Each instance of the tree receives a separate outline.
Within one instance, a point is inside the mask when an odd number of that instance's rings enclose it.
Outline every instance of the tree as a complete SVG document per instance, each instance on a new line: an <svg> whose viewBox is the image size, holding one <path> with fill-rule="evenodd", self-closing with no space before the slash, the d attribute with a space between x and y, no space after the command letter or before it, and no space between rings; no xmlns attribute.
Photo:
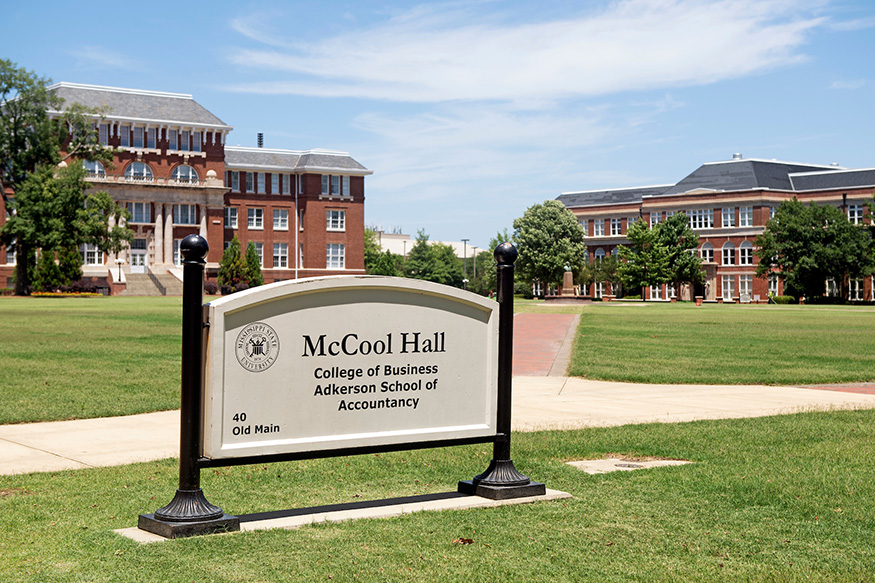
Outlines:
<svg viewBox="0 0 875 583"><path fill-rule="evenodd" d="M462 283L462 265L453 248L449 245L429 242L429 237L421 228L418 232L416 242L408 255L405 265L405 276L459 287Z"/></svg>
<svg viewBox="0 0 875 583"><path fill-rule="evenodd" d="M847 279L870 275L873 271L873 244L866 226L852 224L841 209L827 205L804 204L795 199L782 202L773 218L768 221L765 230L756 240L758 263L756 274L764 278L770 273L777 273L784 279L785 292L798 298L804 297L812 298L824 295L826 280L831 278L841 284L843 297L847 297Z"/></svg>
<svg viewBox="0 0 875 583"><path fill-rule="evenodd" d="M217 283L223 294L233 292L238 283L245 281L245 268L241 252L241 245L235 233L229 245L225 250L220 261L217 277Z"/></svg>
<svg viewBox="0 0 875 583"><path fill-rule="evenodd" d="M264 280L261 270L261 263L254 243L250 241L247 246L246 253L244 259L244 279L250 288L260 286L264 284Z"/></svg>
<svg viewBox="0 0 875 583"><path fill-rule="evenodd" d="M658 231L650 228L643 220L639 219L632 224L627 230L627 237L630 241L630 246L619 246L619 257L621 261L618 266L619 276L624 286L634 289L641 288L641 299L645 299L644 288L668 282L669 276L668 249L660 239Z"/></svg>
<svg viewBox="0 0 875 583"><path fill-rule="evenodd" d="M698 236L689 226L689 222L685 213L677 213L654 226L660 243L667 250L667 275L668 281L674 284L676 293L680 294L681 285L685 283L694 284L703 282L706 277L701 265L701 259L696 252L698 245Z"/></svg>
<svg viewBox="0 0 875 583"><path fill-rule="evenodd" d="M48 90L49 81L17 66L9 60L0 60L0 167L0 190L9 219L0 231L0 241L16 250L16 295L28 295L30 287L30 274L34 265L36 248L53 255L55 250L85 243L96 245L103 252L118 250L133 239L133 232L123 226L120 220L128 215L105 193L89 193L81 160L110 160L111 153L97 144L96 130L92 126L93 117L99 113L75 104L68 107L60 117L51 119L48 112L62 110L62 101ZM61 157L61 147L66 155Z"/></svg>
<svg viewBox="0 0 875 583"><path fill-rule="evenodd" d="M516 270L520 280L528 282L536 280L549 284L560 282L567 267L579 269L584 260L586 248L583 231L573 214L560 201L548 200L543 203L534 205L525 211L522 217L516 219L513 223L514 232L513 239L519 253L516 263Z"/></svg>

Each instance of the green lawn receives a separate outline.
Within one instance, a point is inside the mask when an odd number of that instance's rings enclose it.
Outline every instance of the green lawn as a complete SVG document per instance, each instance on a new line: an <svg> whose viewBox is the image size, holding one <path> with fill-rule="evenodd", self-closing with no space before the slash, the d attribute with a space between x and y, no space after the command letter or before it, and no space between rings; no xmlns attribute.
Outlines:
<svg viewBox="0 0 875 583"><path fill-rule="evenodd" d="M719 581L875 582L875 469L869 462L875 455L875 411L800 414L766 418L515 434L514 458L519 469L553 488L573 493L574 499L492 509L420 513L382 520L365 520L300 528L202 537L141 546L111 531L134 525L138 513L151 512L169 501L176 487L177 465L172 461L82 471L6 476L0 480L0 579L18 582L165 582L406 581L437 582L478 581L589 581L610 582ZM233 514L453 490L456 482L483 470L490 456L485 445L211 470L202 473L207 497ZM616 454L689 459L693 465L590 476L563 462ZM474 540L469 546L452 542L460 537Z"/></svg>
<svg viewBox="0 0 875 583"><path fill-rule="evenodd" d="M544 307L542 302L518 302L517 311L581 313L581 319L570 374L595 379L661 383L780 384L836 383L875 380L875 308L787 306L750 307L679 304L593 304L585 307L569 306ZM181 315L181 298L0 298L0 320L4 329L0 362L0 424L122 415L170 409L179 407Z"/></svg>
<svg viewBox="0 0 875 583"><path fill-rule="evenodd" d="M592 304L580 310L581 316L569 374L594 379L649 383L696 384L765 384L788 385L875 381L875 308L844 306L744 306L676 304L606 304Z"/></svg>

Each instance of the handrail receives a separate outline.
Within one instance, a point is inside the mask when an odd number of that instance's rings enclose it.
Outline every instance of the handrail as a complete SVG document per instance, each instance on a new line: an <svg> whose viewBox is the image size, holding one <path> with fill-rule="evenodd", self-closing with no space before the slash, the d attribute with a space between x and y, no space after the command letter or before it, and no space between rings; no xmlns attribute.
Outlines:
<svg viewBox="0 0 875 583"><path fill-rule="evenodd" d="M167 292L165 286L159 281L157 277L148 266L146 272L150 279L160 292L162 296L166 296Z"/></svg>

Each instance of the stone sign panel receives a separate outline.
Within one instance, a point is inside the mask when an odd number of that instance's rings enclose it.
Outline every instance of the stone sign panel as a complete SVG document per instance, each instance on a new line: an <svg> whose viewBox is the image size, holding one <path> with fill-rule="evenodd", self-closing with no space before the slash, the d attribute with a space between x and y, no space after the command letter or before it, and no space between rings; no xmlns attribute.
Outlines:
<svg viewBox="0 0 875 583"><path fill-rule="evenodd" d="M223 297L205 306L206 314L203 455L211 459L220 459L495 436L497 412L498 304L475 294L419 280L365 276L329 278L278 283Z"/></svg>

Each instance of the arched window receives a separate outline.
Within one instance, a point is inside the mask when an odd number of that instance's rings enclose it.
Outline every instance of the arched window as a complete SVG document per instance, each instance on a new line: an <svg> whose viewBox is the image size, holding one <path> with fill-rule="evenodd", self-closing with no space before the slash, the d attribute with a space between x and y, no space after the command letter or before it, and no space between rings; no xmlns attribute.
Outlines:
<svg viewBox="0 0 875 583"><path fill-rule="evenodd" d="M749 241L745 241L740 244L739 250L739 265L753 265L753 244Z"/></svg>
<svg viewBox="0 0 875 583"><path fill-rule="evenodd" d="M91 178L101 177L105 177L106 174L105 169L102 163L98 161L90 161L86 160L82 162L83 167Z"/></svg>
<svg viewBox="0 0 875 583"><path fill-rule="evenodd" d="M700 256L703 262L707 262L709 263L714 262L714 249L712 244L705 242L700 249Z"/></svg>
<svg viewBox="0 0 875 583"><path fill-rule="evenodd" d="M198 175L195 169L187 165L180 165L173 170L172 179L177 182L184 183L198 183Z"/></svg>
<svg viewBox="0 0 875 583"><path fill-rule="evenodd" d="M735 265L735 246L730 242L728 242L723 245L722 250L722 265Z"/></svg>
<svg viewBox="0 0 875 583"><path fill-rule="evenodd" d="M614 247L611 252L611 255L614 257L618 257L619 251L619 247Z"/></svg>
<svg viewBox="0 0 875 583"><path fill-rule="evenodd" d="M152 180L153 176L151 169L147 164L140 162L133 162L126 167L125 178L128 181L137 181L148 182Z"/></svg>
<svg viewBox="0 0 875 583"><path fill-rule="evenodd" d="M596 249L594 256L596 261L598 262L604 259L605 255L605 251L600 247Z"/></svg>

